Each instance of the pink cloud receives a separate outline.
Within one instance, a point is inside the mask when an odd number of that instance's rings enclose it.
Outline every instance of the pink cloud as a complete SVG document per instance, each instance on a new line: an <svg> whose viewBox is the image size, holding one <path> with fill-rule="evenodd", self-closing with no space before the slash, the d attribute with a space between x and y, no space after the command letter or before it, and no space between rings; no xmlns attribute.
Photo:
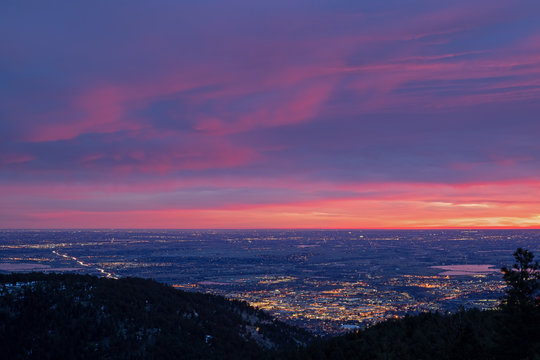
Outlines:
<svg viewBox="0 0 540 360"><path fill-rule="evenodd" d="M230 4L194 4L182 11L151 10L161 22L137 19L141 9L133 5L137 16L125 11L127 29L110 42L100 37L78 49L62 31L48 32L51 56L34 39L14 30L21 40L4 45L12 59L8 73L9 99L1 104L9 116L0 125L4 135L0 157L1 216L11 221L4 226L75 227L384 227L535 226L540 186L535 177L534 107L517 126L513 111L484 119L509 104L515 109L540 98L540 59L539 36L526 6L509 1L440 4L425 3L425 8L413 9L396 4L396 9L357 14L359 4L317 7L276 3L269 7L242 2L233 4L256 12L247 16ZM218 195L195 210L196 196L208 190ZM463 133L447 133L455 114ZM174 194L188 199L173 206L169 200ZM396 179L379 182L345 180L366 178ZM112 54L97 61L86 54ZM426 168L426 181L413 173ZM119 24L106 17L108 28L115 29ZM66 69L55 63L66 55ZM497 140L480 139L484 131ZM341 143L350 128L353 136ZM94 211L101 202L104 211Z"/></svg>
<svg viewBox="0 0 540 360"><path fill-rule="evenodd" d="M300 201L294 198L270 203L247 203L240 197L232 203L226 202L206 208L194 208L189 204L179 202L175 208L154 202L147 209L142 201L135 209L111 211L106 209L98 211L77 210L87 200L101 202L109 196L117 196L123 192L150 196L160 192L164 195L183 189L196 192L197 187L211 184L208 178L200 182L194 181L190 184L160 183L153 187L147 184L113 187L107 183L100 187L62 186L2 186L2 192L10 195L3 198L2 209L18 216L20 227L80 227L154 227L177 228L188 227L231 228L270 227L369 228L454 227L531 227L540 226L540 201L540 181L527 182L481 183L456 186L437 184L399 183L364 183L341 185L320 183L282 182L276 185L269 182L258 184L262 189L272 185L277 188L296 189L299 193L324 190L328 193L310 201ZM20 194L31 197L34 202L46 203L48 199L63 202L62 209L30 207L21 199ZM244 182L232 178L219 186L257 187L257 181L249 180ZM332 196L332 192L345 189L357 191L360 195L343 198Z"/></svg>
<svg viewBox="0 0 540 360"><path fill-rule="evenodd" d="M124 211L117 212L103 211L98 212L78 211L52 211L37 213L28 212L26 216L35 228L45 224L52 227L64 227L68 223L70 227L85 228L108 227L129 228L188 228L192 227L203 228L251 228L255 227L276 228L290 227L301 228L418 228L523 227L538 227L540 223L540 215L530 209L508 212L509 206L500 206L496 208L468 207L450 203L441 205L420 202L363 200L334 201L330 200L316 203L285 205L272 205L263 207L239 209L212 209L190 210L175 209Z"/></svg>
<svg viewBox="0 0 540 360"><path fill-rule="evenodd" d="M18 153L14 153L10 154L1 154L0 157L0 164L7 165L20 164L25 163L31 161L35 159L35 156L26 154Z"/></svg>

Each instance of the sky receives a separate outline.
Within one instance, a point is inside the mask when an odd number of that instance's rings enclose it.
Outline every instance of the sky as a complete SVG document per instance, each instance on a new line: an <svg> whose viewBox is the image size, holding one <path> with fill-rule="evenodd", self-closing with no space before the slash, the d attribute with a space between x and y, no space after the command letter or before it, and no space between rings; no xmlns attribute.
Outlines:
<svg viewBox="0 0 540 360"><path fill-rule="evenodd" d="M536 0L363 0L299 1L295 0L101 1L33 1L5 0L0 3L0 228L499 228L540 228L540 2Z"/></svg>

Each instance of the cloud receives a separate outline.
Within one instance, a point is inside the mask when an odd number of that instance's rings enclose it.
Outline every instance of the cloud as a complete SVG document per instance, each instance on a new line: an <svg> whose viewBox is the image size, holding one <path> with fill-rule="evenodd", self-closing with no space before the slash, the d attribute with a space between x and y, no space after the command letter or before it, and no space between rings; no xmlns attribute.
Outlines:
<svg viewBox="0 0 540 360"><path fill-rule="evenodd" d="M83 216L108 223L102 212L111 208L110 223L186 227L233 224L251 226L313 226L388 226L393 221L400 226L456 226L460 217L468 224L495 224L534 224L533 202L526 205L525 188L537 193L534 181L540 175L538 142L540 103L540 27L535 16L540 8L538 1L458 1L447 4L416 0L406 6L399 1L375 2L336 1L332 2L276 1L266 4L238 0L225 2L130 2L128 7L104 1L89 6L66 1L54 4L8 2L0 6L0 32L10 35L0 39L0 188L10 193L0 201L0 205L17 209L20 222L10 214L8 224L56 224L65 215L67 224L84 225ZM153 220L139 221L144 214ZM398 210L412 215L403 218ZM472 213L459 217L457 211ZM186 220L176 223L176 216Z"/></svg>

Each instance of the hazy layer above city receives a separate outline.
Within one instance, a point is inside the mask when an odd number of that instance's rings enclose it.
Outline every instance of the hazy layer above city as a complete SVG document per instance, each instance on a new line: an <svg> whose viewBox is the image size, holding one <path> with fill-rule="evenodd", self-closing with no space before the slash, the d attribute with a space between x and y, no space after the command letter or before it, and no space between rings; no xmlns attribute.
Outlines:
<svg viewBox="0 0 540 360"><path fill-rule="evenodd" d="M512 264L512 253L519 246L540 254L540 230L294 230L131 230L57 230L36 231L4 230L0 232L0 272L23 271L69 272L96 274L111 277L134 276L152 278L184 290L208 292L244 300L269 312L282 320L307 328L318 333L334 333L367 325L388 318L421 311L454 311L460 306L488 309L497 306L504 287L499 270L503 264Z"/></svg>

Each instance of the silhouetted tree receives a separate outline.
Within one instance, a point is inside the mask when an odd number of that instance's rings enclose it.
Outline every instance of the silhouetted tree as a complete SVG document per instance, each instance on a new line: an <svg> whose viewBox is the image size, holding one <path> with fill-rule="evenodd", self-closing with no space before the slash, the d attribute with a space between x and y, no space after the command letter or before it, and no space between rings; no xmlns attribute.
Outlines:
<svg viewBox="0 0 540 360"><path fill-rule="evenodd" d="M539 300L540 280L539 263L535 261L532 252L519 247L514 253L515 262L511 268L507 267L502 267L503 278L507 285L506 293L502 299L501 307L503 311L500 316L495 339L497 345L493 354L495 359L533 359L540 354L540 304Z"/></svg>
<svg viewBox="0 0 540 360"><path fill-rule="evenodd" d="M506 293L502 300L502 307L507 310L529 310L540 305L540 266L538 261L534 261L534 254L525 249L519 248L514 252L515 263L512 268L502 266L503 278L508 286Z"/></svg>

